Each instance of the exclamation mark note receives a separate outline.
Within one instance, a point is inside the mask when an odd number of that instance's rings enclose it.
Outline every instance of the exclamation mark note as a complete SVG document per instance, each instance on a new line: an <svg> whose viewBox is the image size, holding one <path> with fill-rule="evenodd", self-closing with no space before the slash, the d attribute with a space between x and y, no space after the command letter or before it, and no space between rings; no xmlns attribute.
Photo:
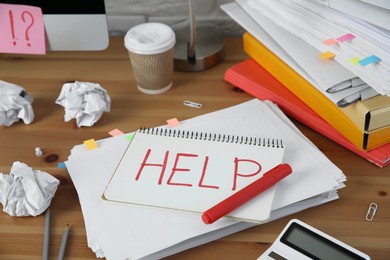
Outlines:
<svg viewBox="0 0 390 260"><path fill-rule="evenodd" d="M46 43L44 23L42 10L38 7L25 5L5 4L0 3L0 53L38 54L46 54Z"/></svg>

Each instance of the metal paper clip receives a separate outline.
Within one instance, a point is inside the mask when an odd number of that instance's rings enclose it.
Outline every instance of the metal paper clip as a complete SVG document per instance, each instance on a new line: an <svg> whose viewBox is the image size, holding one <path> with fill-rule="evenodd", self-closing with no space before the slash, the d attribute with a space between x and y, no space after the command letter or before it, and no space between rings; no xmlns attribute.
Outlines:
<svg viewBox="0 0 390 260"><path fill-rule="evenodd" d="M366 216L366 220L368 221L372 221L375 215L378 208L378 205L375 203L371 203L369 206Z"/></svg>
<svg viewBox="0 0 390 260"><path fill-rule="evenodd" d="M202 104L195 102L186 100L186 101L183 102L184 105L197 108L202 108L203 106Z"/></svg>

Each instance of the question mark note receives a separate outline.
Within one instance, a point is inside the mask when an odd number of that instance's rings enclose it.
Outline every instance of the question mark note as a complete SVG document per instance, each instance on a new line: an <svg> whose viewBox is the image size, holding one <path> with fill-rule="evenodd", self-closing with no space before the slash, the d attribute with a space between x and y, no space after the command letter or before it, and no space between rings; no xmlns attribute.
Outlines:
<svg viewBox="0 0 390 260"><path fill-rule="evenodd" d="M46 54L46 46L44 25L43 14L41 8L33 6L8 4L0 4L0 53L36 54Z"/></svg>

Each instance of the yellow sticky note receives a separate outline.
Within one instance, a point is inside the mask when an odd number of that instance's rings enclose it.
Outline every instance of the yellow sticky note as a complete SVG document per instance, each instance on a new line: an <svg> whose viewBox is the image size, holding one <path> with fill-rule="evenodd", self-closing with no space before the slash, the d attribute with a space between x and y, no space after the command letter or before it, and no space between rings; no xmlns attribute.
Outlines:
<svg viewBox="0 0 390 260"><path fill-rule="evenodd" d="M87 150L92 150L97 148L97 145L94 139L90 139L85 141L84 142L85 147L86 145Z"/></svg>
<svg viewBox="0 0 390 260"><path fill-rule="evenodd" d="M177 118L173 118L168 120L167 119L167 124L171 127L176 127L174 126L180 125L180 123Z"/></svg>
<svg viewBox="0 0 390 260"><path fill-rule="evenodd" d="M360 58L359 57L355 57L350 59L349 58L349 62L350 62L354 65L358 65L359 63Z"/></svg>
<svg viewBox="0 0 390 260"><path fill-rule="evenodd" d="M323 59L331 59L335 57L336 55L333 53L329 51L326 52L322 53L321 53L320 57Z"/></svg>

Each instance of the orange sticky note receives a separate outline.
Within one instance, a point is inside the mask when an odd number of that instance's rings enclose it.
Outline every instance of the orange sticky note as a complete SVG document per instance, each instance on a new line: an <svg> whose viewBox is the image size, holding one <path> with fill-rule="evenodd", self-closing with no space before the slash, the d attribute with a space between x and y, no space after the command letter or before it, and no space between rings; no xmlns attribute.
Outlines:
<svg viewBox="0 0 390 260"><path fill-rule="evenodd" d="M167 124L171 127L176 127L174 126L180 125L180 123L177 118L173 118L168 120L167 119Z"/></svg>
<svg viewBox="0 0 390 260"><path fill-rule="evenodd" d="M329 46L333 45L338 43L338 41L332 38L328 39L322 42L325 44Z"/></svg>
<svg viewBox="0 0 390 260"><path fill-rule="evenodd" d="M92 150L97 148L97 145L94 139L90 139L85 141L84 142L85 147L86 145L87 150Z"/></svg>
<svg viewBox="0 0 390 260"><path fill-rule="evenodd" d="M124 133L118 129L114 129L112 130L108 133L112 136L117 136L125 134Z"/></svg>
<svg viewBox="0 0 390 260"><path fill-rule="evenodd" d="M320 57L323 59L331 59L335 57L336 55L333 53L329 51L326 52L322 53L321 52Z"/></svg>
<svg viewBox="0 0 390 260"><path fill-rule="evenodd" d="M0 4L0 52L7 53L38 54L46 54L46 45L45 36L43 15L42 11L39 7L23 5L5 4Z"/></svg>

